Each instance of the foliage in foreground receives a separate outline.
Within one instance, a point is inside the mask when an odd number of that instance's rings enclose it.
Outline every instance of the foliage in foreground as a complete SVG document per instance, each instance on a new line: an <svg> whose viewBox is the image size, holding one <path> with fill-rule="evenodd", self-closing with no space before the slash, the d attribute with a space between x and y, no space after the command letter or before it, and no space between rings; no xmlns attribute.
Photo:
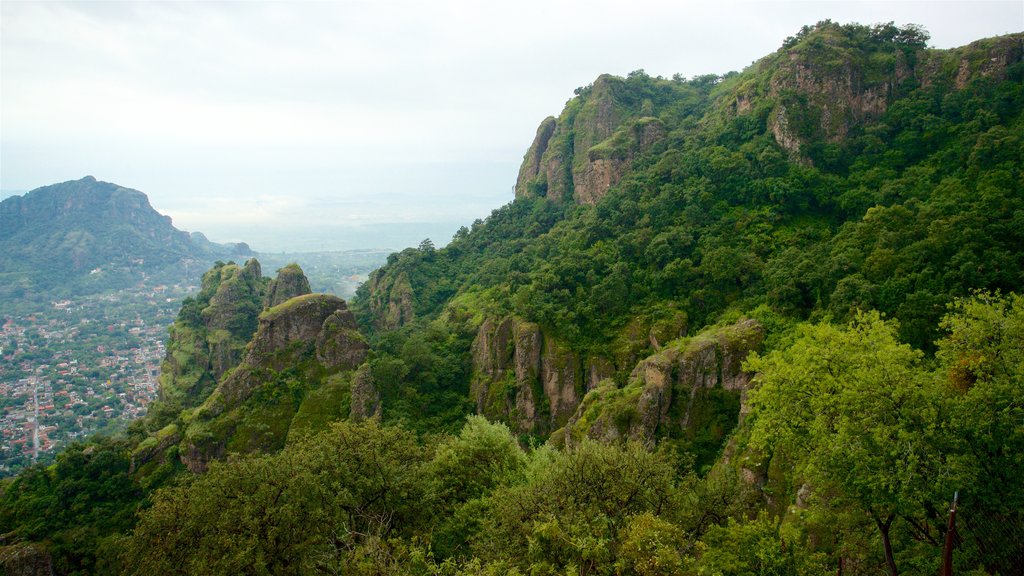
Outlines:
<svg viewBox="0 0 1024 576"><path fill-rule="evenodd" d="M704 478L695 474L686 455L629 443L611 445L587 441L571 450L521 447L505 426L471 416L457 436L421 437L392 425L340 422L273 455L252 456L216 465L206 474L158 491L134 531L109 549L125 574L820 574L834 570L841 557L853 572L931 572L938 566L947 504L954 490L960 490L962 511L975 518L999 518L1007 527L1024 526L1023 480L1024 355L1016 344L1024 337L1024 297L983 295L958 302L942 324L947 331L934 362L896 339L897 325L873 313L863 313L848 325L803 324L790 344L749 362L761 375L753 397L748 437L739 439L733 455L769 454L786 472L774 472L762 493L744 475L744 465L720 465ZM956 556L959 568L1005 573L1021 561L1012 541L993 552L990 534L963 529ZM799 488L798 507L772 505L789 502Z"/></svg>

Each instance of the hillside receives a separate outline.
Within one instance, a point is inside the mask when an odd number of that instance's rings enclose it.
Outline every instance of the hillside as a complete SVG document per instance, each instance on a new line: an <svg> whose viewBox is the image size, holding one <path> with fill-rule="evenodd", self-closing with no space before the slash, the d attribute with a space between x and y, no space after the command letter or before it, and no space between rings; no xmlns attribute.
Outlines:
<svg viewBox="0 0 1024 576"><path fill-rule="evenodd" d="M169 217L160 214L151 207L144 193L88 177L39 188L20 196L13 196L0 201L0 276L3 280L0 295L6 299L18 298L44 291L54 291L64 295L94 292L126 286L148 274L152 276L162 275L172 268L182 277L187 261L197 268L207 266L219 258L242 257L251 254L245 245L227 246L211 243L200 233L189 234L174 228Z"/></svg>
<svg viewBox="0 0 1024 576"><path fill-rule="evenodd" d="M924 48L925 35L915 28L821 25L805 30L740 74L666 80L635 72L627 78L604 76L578 92L558 118L545 119L524 159L514 201L438 251L429 246L403 251L372 275L352 304L359 320L380 339L380 351L401 358L401 339L428 341L441 325L472 340L473 371L462 387L472 390L479 411L525 433L548 434L567 423L587 392L609 377L621 388L634 380L638 362L661 351L667 342L729 319L752 315L766 325L804 320L849 321L858 310L875 309L898 321L901 340L931 352L948 303L977 289L1015 291L1024 283L1019 168L1022 158L1021 35L985 40L949 52ZM707 448L715 455L730 426ZM547 423L522 414L550 413ZM539 370L520 364L529 357ZM506 389L508 402L493 392ZM412 376L408 386L424 389Z"/></svg>
<svg viewBox="0 0 1024 576"><path fill-rule="evenodd" d="M958 491L962 510L955 555L957 573L1006 574L1024 569L1023 354L1024 286L1024 34L985 39L954 50L929 50L927 33L916 27L841 25L826 21L803 29L745 71L687 79L602 75L541 124L520 168L514 200L437 249L430 240L392 256L359 290L352 303L314 293L299 267L285 267L269 282L256 261L217 265L204 275L201 292L183 302L162 367L160 401L122 437L76 446L49 469L34 468L2 488L0 564L9 570L142 574L824 574L933 573L941 563L949 500Z"/></svg>

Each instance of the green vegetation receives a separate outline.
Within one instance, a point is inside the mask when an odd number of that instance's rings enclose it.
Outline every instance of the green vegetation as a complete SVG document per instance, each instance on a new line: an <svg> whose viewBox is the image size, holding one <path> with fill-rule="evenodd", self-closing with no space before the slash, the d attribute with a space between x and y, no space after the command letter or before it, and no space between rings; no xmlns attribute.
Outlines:
<svg viewBox="0 0 1024 576"><path fill-rule="evenodd" d="M177 401L134 427L126 446L109 439L87 449L123 455L114 475L130 495L112 506L138 520L78 518L55 524L45 503L61 470L36 468L3 487L0 510L6 546L45 541L62 571L181 574L651 575L881 573L933 573L940 565L948 502L959 491L961 516L954 567L957 573L1010 574L1024 566L1024 352L1023 250L1024 76L1019 34L944 52L924 48L928 36L917 27L821 24L806 28L745 72L694 78L601 77L543 124L521 170L516 200L437 249L430 240L395 255L361 287L352 306L363 340L350 317L310 313L321 297L302 295L267 309L257 265L221 265L208 272L200 295L182 306L164 376ZM94 537L62 545L76 521L95 528ZM90 479L66 495L92 495Z"/></svg>
<svg viewBox="0 0 1024 576"><path fill-rule="evenodd" d="M1020 468L1024 360L1015 344L1024 334L1024 297L983 295L957 302L945 320L936 362L924 362L922 353L896 341L897 325L868 313L847 324L799 324L792 344L748 361L760 374L747 428L734 451L747 464L719 464L703 477L694 473L691 460L664 446L653 451L639 444L583 441L572 449L522 448L508 427L471 416L458 434L418 436L397 426L341 422L295 440L278 453L214 463L206 473L156 491L130 534L124 516L49 507L55 484L82 478L69 493L96 504L126 502L140 492L125 473L126 461L113 444L66 453L56 468L25 474L4 490L4 521L25 535L56 533L70 550L98 550L100 565L129 574L343 573L358 574L668 574L751 573L818 574L832 570L840 557L850 564L930 571L937 565L947 500L959 488L962 508L977 518L999 518L1007 532L1024 525ZM1018 560L1013 543L989 541L966 525L957 555L958 570L979 569L1003 573ZM779 504L796 497L797 506L765 509L757 487L742 477L760 466L776 467L763 491ZM72 527L94 526L125 535L70 541ZM70 466L82 459L91 466L113 466L110 473ZM772 455L766 464L752 461L757 453Z"/></svg>
<svg viewBox="0 0 1024 576"><path fill-rule="evenodd" d="M172 284L187 276L190 264L194 274L220 257L251 254L244 244L229 246L212 243L200 234L191 235L173 227L169 218L154 211L144 193L88 177L40 188L23 195L4 199L0 208L0 279L0 303L15 303L22 300L52 300L125 288L142 281ZM0 313L11 312L1 306Z"/></svg>

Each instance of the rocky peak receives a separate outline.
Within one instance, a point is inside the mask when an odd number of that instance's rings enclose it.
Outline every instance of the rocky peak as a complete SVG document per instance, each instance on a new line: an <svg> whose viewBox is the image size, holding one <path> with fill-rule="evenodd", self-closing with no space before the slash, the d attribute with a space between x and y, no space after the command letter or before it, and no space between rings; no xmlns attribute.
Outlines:
<svg viewBox="0 0 1024 576"><path fill-rule="evenodd" d="M938 84L960 90L979 77L1002 78L1007 68L1020 61L1024 52L1024 35L1017 34L984 40L953 50L926 49L927 33L913 25L900 28L888 23L873 26L841 25L826 21L804 29L795 37L788 39L782 49L758 62L743 74L744 79L724 101L732 115L740 116L767 112L767 127L778 145L788 151L791 159L803 163L811 162L804 151L805 143L811 141L840 142L864 125L882 117L894 100L917 86L927 87Z"/></svg>
<svg viewBox="0 0 1024 576"><path fill-rule="evenodd" d="M202 310L202 317L207 329L212 332L222 330L243 341L247 341L255 331L257 324L257 317L262 307L264 284L259 262L255 259L249 259L242 268L233 263L216 267L203 276L203 291L212 292L208 306Z"/></svg>
<svg viewBox="0 0 1024 576"><path fill-rule="evenodd" d="M283 444L292 418L299 407L292 398L304 398L305 390L320 387L332 375L355 369L365 361L368 346L356 328L356 323L344 300L329 294L308 294L292 298L260 314L258 329L249 344L243 361L220 382L207 400L197 409L184 437L182 460L190 470L202 472L210 460L223 457L230 450L243 452L276 448ZM372 414L373 382L362 382L359 391ZM273 426L248 428L238 422L246 418L253 423L268 419L274 422Z"/></svg>
<svg viewBox="0 0 1024 576"><path fill-rule="evenodd" d="M651 100L638 97L644 91L636 85L651 80L644 75L626 79L602 74L592 85L578 91L578 96L569 102L558 119L549 117L542 122L521 166L516 186L516 197L542 196L556 202L570 200L583 204L595 204L613 186L619 182L636 156L664 138L666 131L658 119L650 116L655 111Z"/></svg>
<svg viewBox="0 0 1024 576"><path fill-rule="evenodd" d="M312 293L309 281L298 264L292 263L278 270L277 275L269 284L264 301L264 308L270 308L276 306L292 298Z"/></svg>
<svg viewBox="0 0 1024 576"><path fill-rule="evenodd" d="M267 364L269 359L279 352L296 343L315 343L326 321L337 313L342 313L340 324L354 327L355 323L343 299L327 294L307 294L293 298L262 313L259 317L259 326L246 355L246 363L253 365Z"/></svg>

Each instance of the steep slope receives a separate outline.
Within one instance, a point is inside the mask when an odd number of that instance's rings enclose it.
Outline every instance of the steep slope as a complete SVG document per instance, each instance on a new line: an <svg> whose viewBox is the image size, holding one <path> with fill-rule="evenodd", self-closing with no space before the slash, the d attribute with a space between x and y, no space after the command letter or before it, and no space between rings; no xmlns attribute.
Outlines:
<svg viewBox="0 0 1024 576"><path fill-rule="evenodd" d="M233 453L280 450L289 436L300 433L292 428L309 427L316 429L330 421L350 416L346 401L351 385L351 374L365 359L367 348L344 301L331 295L310 294L295 297L260 314L258 328L247 349L245 359L221 381L209 397L186 420L181 455L183 463L193 472L204 471L211 460Z"/></svg>
<svg viewBox="0 0 1024 576"><path fill-rule="evenodd" d="M309 293L309 283L299 265L285 265L271 281L262 277L259 262L252 258L242 268L234 264L219 264L205 274L201 293L186 300L172 331L160 383L160 399L136 428L148 431L148 436L133 453L133 467L143 476L155 474L157 466L173 465L178 457L192 471L204 471L209 461L233 453L280 449L289 435L300 434L302 429L316 428L335 418L372 416L375 392L372 381L352 373L364 360L368 348L343 300L334 296Z"/></svg>
<svg viewBox="0 0 1024 576"><path fill-rule="evenodd" d="M858 309L875 308L899 320L902 339L929 350L946 302L980 288L1010 291L1024 283L1020 216L1023 206L1019 172L1024 155L1022 34L983 40L955 50L926 49L927 34L915 27L841 25L825 22L805 29L742 73L668 80L636 72L623 79L604 75L578 92L558 118L544 119L520 169L515 201L457 236L443 250L424 245L393 256L360 291L352 306L363 325L402 362L401 342L421 340L424 328L441 322L469 336L473 370L449 389L466 390L477 412L505 421L516 430L546 436L567 423L589 391L609 377L620 390L629 386L638 362L681 335L695 335L706 325L745 314L774 325L829 315L842 321Z"/></svg>

